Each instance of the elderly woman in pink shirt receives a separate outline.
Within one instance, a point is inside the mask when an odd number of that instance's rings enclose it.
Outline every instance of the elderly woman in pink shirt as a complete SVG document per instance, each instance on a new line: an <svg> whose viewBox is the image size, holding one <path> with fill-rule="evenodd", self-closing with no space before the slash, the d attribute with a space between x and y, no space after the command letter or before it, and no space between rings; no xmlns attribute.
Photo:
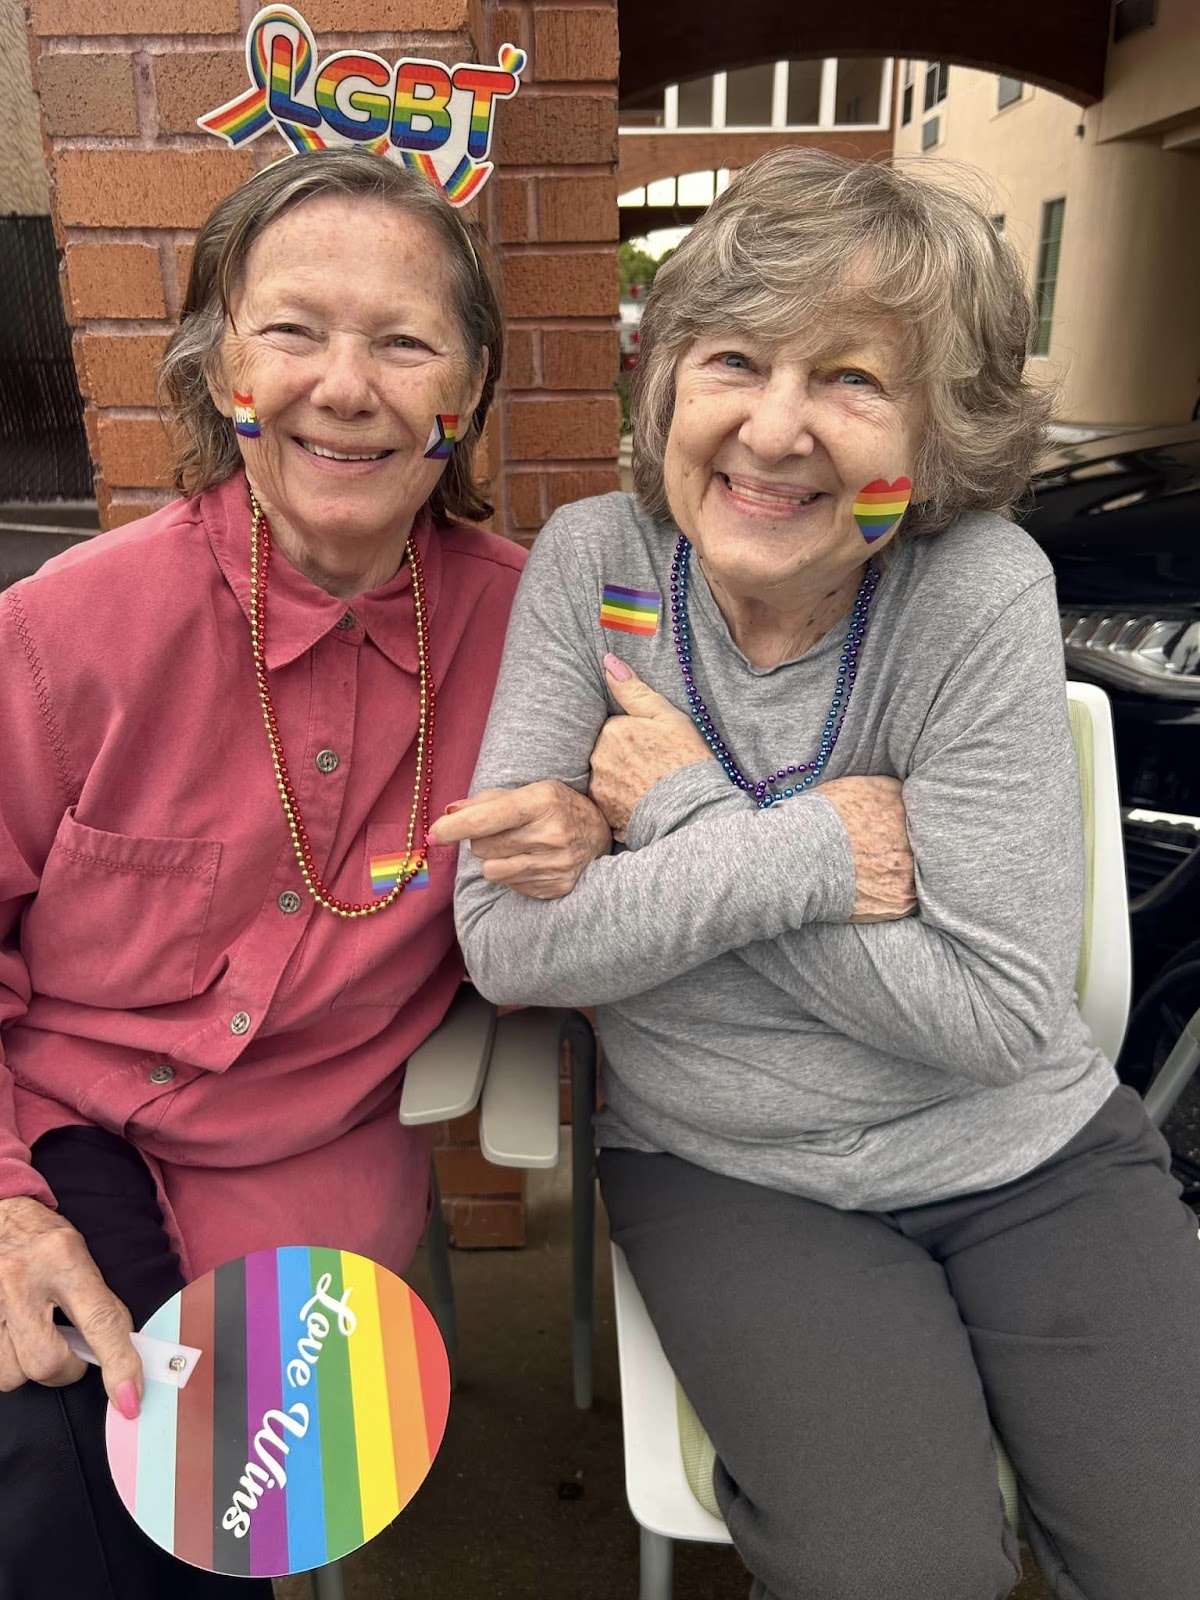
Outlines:
<svg viewBox="0 0 1200 1600"><path fill-rule="evenodd" d="M468 789L524 552L470 525L491 513L472 478L472 456L501 370L499 306L471 231L428 182L370 154L322 152L269 167L217 208L198 240L183 318L165 357L185 499L57 558L0 598L0 1078L0 1595L9 1600L248 1595L271 1587L195 1573L145 1541L116 1500L102 1455L103 1400L136 1415L144 1378L127 1333L189 1279L250 1250L293 1243L334 1244L403 1269L422 1233L429 1190L427 1145L395 1116L404 1059L440 1022L463 975L450 910L457 851L425 845L428 820ZM609 843L603 825L582 800L573 842L531 813L508 847L535 874L573 871ZM84 1332L103 1363L85 1377L52 1322L56 1309Z"/></svg>

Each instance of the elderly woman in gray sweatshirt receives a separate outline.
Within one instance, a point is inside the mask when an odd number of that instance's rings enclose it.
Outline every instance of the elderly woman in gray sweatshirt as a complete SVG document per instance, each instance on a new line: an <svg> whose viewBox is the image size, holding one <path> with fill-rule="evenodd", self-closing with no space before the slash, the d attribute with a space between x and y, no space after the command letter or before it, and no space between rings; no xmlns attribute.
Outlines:
<svg viewBox="0 0 1200 1600"><path fill-rule="evenodd" d="M458 931L475 983L495 1001L598 1006L605 1057L600 1170L606 1208L672 1364L716 1446L716 1496L762 1600L999 1600L1021 1571L998 1491L989 1416L1015 1464L1034 1553L1059 1600L1177 1600L1200 1596L1200 1251L1161 1139L1090 1039L1073 1002L1083 898L1080 810L1052 570L1006 514L1033 465L1047 402L1023 374L1031 314L1020 264L964 199L886 168L790 149L764 158L735 179L660 273L645 312L635 402L635 496L613 494L561 509L541 533L521 583L473 796L434 826L437 841L469 840L458 887Z"/></svg>

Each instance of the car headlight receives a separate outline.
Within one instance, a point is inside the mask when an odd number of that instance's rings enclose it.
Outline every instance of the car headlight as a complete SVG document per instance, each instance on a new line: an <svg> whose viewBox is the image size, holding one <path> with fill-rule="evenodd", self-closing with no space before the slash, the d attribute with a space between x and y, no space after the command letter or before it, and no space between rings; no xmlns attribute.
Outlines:
<svg viewBox="0 0 1200 1600"><path fill-rule="evenodd" d="M1064 608L1060 614L1067 664L1100 679L1133 690L1181 700L1200 700L1200 620L1189 617L1165 618L1152 614L1123 611L1082 611Z"/></svg>

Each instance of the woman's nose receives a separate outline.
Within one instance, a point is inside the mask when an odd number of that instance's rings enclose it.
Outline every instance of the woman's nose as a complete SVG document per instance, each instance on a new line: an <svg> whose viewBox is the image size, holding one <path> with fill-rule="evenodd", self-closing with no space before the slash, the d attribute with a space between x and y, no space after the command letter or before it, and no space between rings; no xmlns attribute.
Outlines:
<svg viewBox="0 0 1200 1600"><path fill-rule="evenodd" d="M776 374L767 383L749 394L747 414L740 433L741 442L755 455L765 461L778 461L790 455L808 455L814 447L815 410L808 385L796 376Z"/></svg>
<svg viewBox="0 0 1200 1600"><path fill-rule="evenodd" d="M331 339L322 356L320 370L311 395L312 404L343 416L352 416L374 407L374 393L371 375L371 354L365 342L353 336L335 337Z"/></svg>

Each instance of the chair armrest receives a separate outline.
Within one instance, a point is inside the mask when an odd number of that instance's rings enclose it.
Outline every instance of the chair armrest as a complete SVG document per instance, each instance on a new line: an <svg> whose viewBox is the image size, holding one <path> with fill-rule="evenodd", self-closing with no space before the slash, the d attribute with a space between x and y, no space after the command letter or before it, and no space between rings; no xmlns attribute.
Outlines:
<svg viewBox="0 0 1200 1600"><path fill-rule="evenodd" d="M477 1104L491 1053L496 1026L495 1007L472 989L464 985L438 1028L408 1058L399 1111L399 1121L406 1125L430 1124L465 1114Z"/></svg>
<svg viewBox="0 0 1200 1600"><path fill-rule="evenodd" d="M559 1075L563 1013L557 1009L527 1009L506 1015L498 1019L489 1067L482 1091L480 1145L485 1158L496 1165L529 1168L550 1168L558 1161L560 1116Z"/></svg>

